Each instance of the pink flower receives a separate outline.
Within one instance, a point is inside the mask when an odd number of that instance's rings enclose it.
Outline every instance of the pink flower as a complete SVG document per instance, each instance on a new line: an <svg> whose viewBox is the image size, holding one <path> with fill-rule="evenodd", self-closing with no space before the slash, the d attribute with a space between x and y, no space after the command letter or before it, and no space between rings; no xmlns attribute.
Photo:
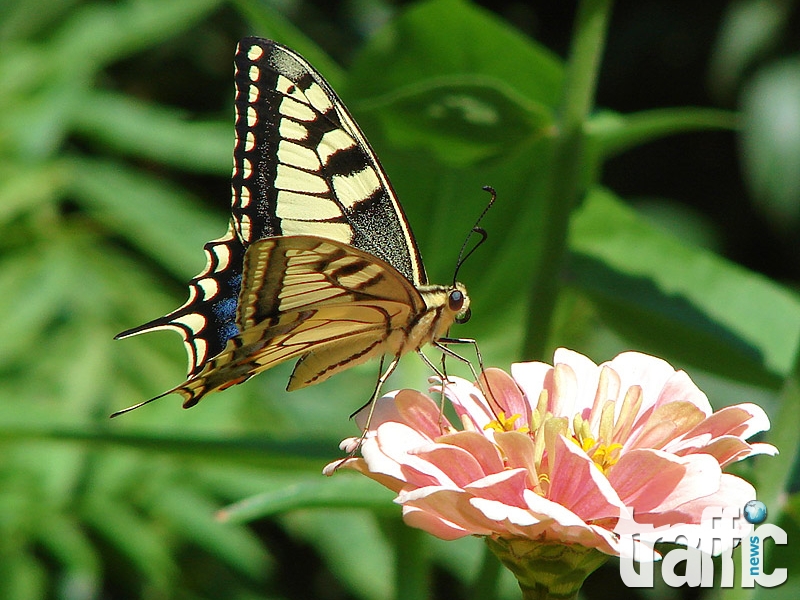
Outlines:
<svg viewBox="0 0 800 600"><path fill-rule="evenodd" d="M554 355L554 366L537 362L512 364L511 376L498 369L488 369L477 385L456 377L449 380L444 389L460 420L458 429L441 414L439 402L411 389L391 393L378 400L361 448L362 457L333 462L325 469L330 475L339 465L357 470L395 491L406 523L447 540L475 534L498 540L519 539L584 546L611 555L627 555L615 530L624 507L633 507L636 523L661 527L668 525L697 526L705 507L741 507L756 496L754 488L744 480L721 471L724 466L754 454L774 454L778 451L769 444L746 442L749 437L770 427L764 410L753 404L742 404L713 411L706 397L683 371L677 371L662 359L627 351L599 366L578 353L559 348ZM344 440L342 447L353 451L359 439ZM356 418L363 429L367 409Z"/></svg>

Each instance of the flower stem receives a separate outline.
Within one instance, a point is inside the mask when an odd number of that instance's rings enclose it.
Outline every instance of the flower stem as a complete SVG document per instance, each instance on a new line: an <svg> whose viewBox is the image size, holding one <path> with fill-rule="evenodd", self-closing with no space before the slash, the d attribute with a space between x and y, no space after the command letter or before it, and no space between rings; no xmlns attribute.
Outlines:
<svg viewBox="0 0 800 600"><path fill-rule="evenodd" d="M526 336L523 351L526 358L543 360L559 288L558 281L567 251L567 237L570 214L582 198L596 171L586 156L584 125L593 106L597 76L613 0L582 0L577 11L575 30L568 61L559 112L557 117L553 144L550 177L546 190L542 217L545 224L539 263L531 283Z"/></svg>

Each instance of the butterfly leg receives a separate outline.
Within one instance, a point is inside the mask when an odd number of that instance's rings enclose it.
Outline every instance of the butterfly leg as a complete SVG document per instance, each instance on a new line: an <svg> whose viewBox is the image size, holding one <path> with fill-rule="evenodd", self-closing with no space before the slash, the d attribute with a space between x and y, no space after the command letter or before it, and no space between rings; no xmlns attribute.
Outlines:
<svg viewBox="0 0 800 600"><path fill-rule="evenodd" d="M472 364L469 360L450 349L447 345L454 344L469 344L474 347L481 375L485 371L483 359L476 339L466 338L440 338L432 343L433 345L442 351L443 355L446 354L468 365L475 381L485 396L493 396L488 379L484 378L488 389L483 389L483 384L481 379L476 372Z"/></svg>
<svg viewBox="0 0 800 600"><path fill-rule="evenodd" d="M473 346L479 363L480 372L483 373L484 369L484 363L476 340L469 338L440 338L432 344L443 353L452 357L468 366L475 380L478 381L479 377L472 364L468 359L458 354L449 348L448 345L461 344L469 344Z"/></svg>
<svg viewBox="0 0 800 600"><path fill-rule="evenodd" d="M399 362L400 356L395 356L389 364L385 372L383 367L385 356L381 356L380 367L382 373L379 377L370 400L349 416L352 418L368 406L369 410L367 417L361 436L346 457L342 458L333 468L329 474L331 474L340 468L346 462L355 456L366 438L374 411L376 403L383 385L396 368Z"/></svg>
<svg viewBox="0 0 800 600"><path fill-rule="evenodd" d="M423 361L427 364L440 380L442 384L440 396L439 411L439 423L441 432L444 433L445 430L443 417L445 397L445 388L448 380L446 372L446 368L445 359L446 353L442 351L441 370L439 370L429 358L419 349L416 351Z"/></svg>

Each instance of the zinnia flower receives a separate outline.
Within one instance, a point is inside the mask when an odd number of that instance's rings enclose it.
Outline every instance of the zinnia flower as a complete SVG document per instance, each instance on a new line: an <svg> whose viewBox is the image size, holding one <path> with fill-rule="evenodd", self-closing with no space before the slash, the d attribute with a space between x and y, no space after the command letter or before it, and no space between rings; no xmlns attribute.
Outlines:
<svg viewBox="0 0 800 600"><path fill-rule="evenodd" d="M708 400L684 371L677 371L661 359L629 351L599 366L583 355L561 348L555 353L553 366L537 362L512 364L511 376L498 369L487 369L478 384L451 377L443 388L460 420L460 428L450 423L441 412L439 402L411 389L392 393L378 400L360 449L362 457L331 463L325 471L331 473L340 466L355 469L395 491L406 523L446 540L471 535L485 536L494 550L508 566L527 552L556 544L588 555L585 577L609 555L627 555L615 528L625 507L633 508L636 522L658 527L677 524L699 526L705 507L741 507L756 496L754 488L741 478L721 472L724 466L754 454L776 454L774 446L746 441L751 436L770 427L764 410L753 404L739 404L713 412ZM354 450L361 438L352 438L342 442L343 449ZM366 427L367 409L356 416L359 427ZM569 585L558 593L575 591Z"/></svg>

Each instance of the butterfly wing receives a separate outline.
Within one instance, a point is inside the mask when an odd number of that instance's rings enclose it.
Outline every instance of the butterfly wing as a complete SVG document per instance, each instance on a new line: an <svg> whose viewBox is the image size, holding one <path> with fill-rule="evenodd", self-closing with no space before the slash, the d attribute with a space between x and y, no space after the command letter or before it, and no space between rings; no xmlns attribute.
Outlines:
<svg viewBox="0 0 800 600"><path fill-rule="evenodd" d="M239 333L236 323L236 312L241 284L241 269L245 250L231 223L227 232L223 237L205 244L204 249L207 259L205 269L189 281L189 298L181 307L164 316L134 328L119 333L115 339L121 339L144 333L166 329L177 331L182 337L188 356L188 377L198 374L206 361L221 352L230 338Z"/></svg>
<svg viewBox="0 0 800 600"><path fill-rule="evenodd" d="M237 321L241 333L231 338L222 353L207 362L201 372L173 390L183 395L185 408L194 405L205 394L239 383L260 372L289 359L300 358L288 386L290 390L320 382L340 371L386 352L395 352L405 338L403 332L426 307L421 295L408 280L389 264L353 247L331 240L309 236L270 237L254 242L248 249L244 260L243 279Z"/></svg>
<svg viewBox="0 0 800 600"><path fill-rule="evenodd" d="M417 286L427 282L421 258L410 227L388 179L370 145L342 102L320 74L297 53L272 41L258 38L245 38L240 42L235 56L236 112L236 136L233 178L233 214L240 237L246 245L258 239L280 235L315 235L343 242L384 260Z"/></svg>

